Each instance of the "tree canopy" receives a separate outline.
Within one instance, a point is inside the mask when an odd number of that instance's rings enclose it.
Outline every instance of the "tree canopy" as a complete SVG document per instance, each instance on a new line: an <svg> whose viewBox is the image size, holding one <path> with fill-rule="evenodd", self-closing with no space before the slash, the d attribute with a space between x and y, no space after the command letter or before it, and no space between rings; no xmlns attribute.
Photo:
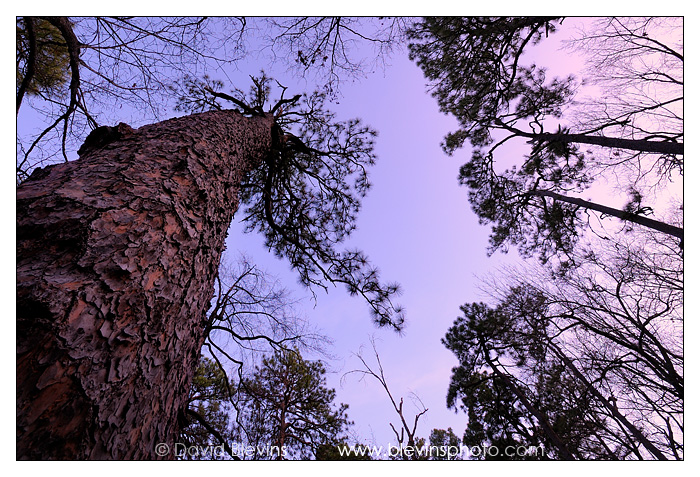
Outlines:
<svg viewBox="0 0 700 477"><path fill-rule="evenodd" d="M252 459L269 460L310 459L324 446L340 444L347 438L346 433L351 424L346 413L348 406L344 404L335 405L335 390L328 388L325 381L325 366L319 361L305 361L296 350L277 352L264 358L249 377L243 379L238 396L239 412L237 435L239 440L245 448L257 449Z"/></svg>
<svg viewBox="0 0 700 477"><path fill-rule="evenodd" d="M273 80L263 73L260 77L252 77L253 85L247 95L238 89L231 95L217 90L222 83L193 79L187 80L179 104L181 108L193 111L221 109L220 101L225 100L241 108L245 114L273 114L276 128L275 147L262 166L252 171L241 184L241 202L247 206L244 219L248 231L255 231L264 235L267 247L280 257L285 257L298 272L302 285L326 288L331 283L345 285L351 295L359 295L368 302L374 321L381 326L389 325L400 331L404 319L402 308L392 301L401 292L397 283L383 284L379 282L378 270L370 264L364 253L356 249L336 250L354 230L361 201L369 189L368 168L375 164L374 145L375 131L355 119L339 122L335 120L335 115L325 108L326 93L318 92L285 98L286 87L280 86L280 99L264 113L263 109L271 98Z"/></svg>
<svg viewBox="0 0 700 477"><path fill-rule="evenodd" d="M457 319L442 342L459 358L460 365L454 369L448 395L448 405L466 411L470 419L464 435L465 442L498 442L506 436L523 444L561 447L553 450L560 459L562 446L576 458L589 459L676 459L683 455L683 431L682 272L678 251L672 245L648 255L649 244L639 243L617 243L596 251L588 250L581 259L582 266L564 276L557 277L532 267L522 271L511 269L491 286L490 291L497 300L495 307L475 302L461 307L465 317Z"/></svg>
<svg viewBox="0 0 700 477"><path fill-rule="evenodd" d="M683 177L683 51L680 18L605 18L591 20L566 46L587 58L582 76L552 77L539 56L535 64L530 54L571 19L537 17L519 18L475 17L471 18L424 18L409 30L410 55L422 69L441 110L459 120L458 129L445 137L443 149L453 155L469 143L472 157L460 170L459 182L469 188L469 202L482 223L492 226L489 252L515 245L525 258L536 255L547 268L507 268L487 288L495 303L468 303L442 342L459 358L448 392L448 406L465 411L469 418L463 442L542 446L548 459L679 459L683 452L682 302L683 249L682 202L676 182ZM624 226L610 228L604 218L617 217ZM592 200L581 195L589 191L605 198ZM520 160L512 158L513 151L526 151ZM593 91L592 99L581 91Z"/></svg>
<svg viewBox="0 0 700 477"><path fill-rule="evenodd" d="M651 186L658 188L670 172L682 173L683 133L679 123L682 100L682 50L658 23L674 24L674 19L648 20L624 19L602 19L596 30L584 33L576 44L591 51L591 61L597 74L591 78L603 91L595 109L583 107L579 114L574 107L581 82L573 76L548 78L547 68L528 62L527 52L555 33L565 19L542 17L508 18L483 17L425 18L409 30L410 54L424 72L441 110L457 118L460 128L446 136L442 147L452 155L468 141L472 147L472 158L460 170L460 182L468 187L471 206L482 222L492 224L491 251L514 245L526 256L538 254L544 262L558 254L570 254L584 230L589 227L589 213L596 211L661 231L682 239L682 227L643 217L654 210L641 204ZM618 210L577 197L604 175L616 175L631 197L625 207ZM529 150L521 163L508 158L506 145L517 141ZM620 88L626 88L627 94L619 95Z"/></svg>

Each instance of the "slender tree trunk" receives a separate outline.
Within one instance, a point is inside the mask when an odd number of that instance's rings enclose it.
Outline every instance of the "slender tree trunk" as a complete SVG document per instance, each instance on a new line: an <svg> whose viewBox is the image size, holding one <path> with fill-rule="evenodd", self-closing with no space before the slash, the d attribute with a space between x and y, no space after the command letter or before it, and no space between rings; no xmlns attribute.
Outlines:
<svg viewBox="0 0 700 477"><path fill-rule="evenodd" d="M650 442L638 428L628 421L626 417L620 413L616 405L614 405L600 393L596 387L582 374L574 364L551 338L547 337L547 344L562 361L565 365L586 387L596 398L614 417L619 422L633 435L636 440L640 443L658 460L669 460L655 445Z"/></svg>
<svg viewBox="0 0 700 477"><path fill-rule="evenodd" d="M244 174L262 162L272 144L272 117L247 118L233 111L218 111L177 118L133 130L120 124L119 133L98 143L99 148L85 151L79 160L37 171L17 189L17 459L137 459L170 458L178 430L178 416L186 406L189 388L203 342L206 317L226 234L238 203L238 190ZM171 452L160 456L155 445L167 443Z"/></svg>
<svg viewBox="0 0 700 477"><path fill-rule="evenodd" d="M24 76L17 91L16 102L16 114L18 115L21 104L25 94L29 89L29 87L34 78L36 69L37 41L34 25L34 17L23 17L22 19L25 29L26 38L28 51L27 50L26 67L24 72Z"/></svg>
<svg viewBox="0 0 700 477"><path fill-rule="evenodd" d="M572 204L609 215L647 227L681 239L683 239L683 229L679 227L674 226L639 215L633 214L617 209L592 202L577 198L568 197L551 191L543 190L533 190L528 194L543 197L549 197L556 200Z"/></svg>
<svg viewBox="0 0 700 477"><path fill-rule="evenodd" d="M571 143L597 145L610 148L621 149L650 153L680 155L684 155L684 144L682 143L667 141L652 141L640 139L630 139L591 135L571 133L544 133L542 134L528 134L528 136L538 140Z"/></svg>
<svg viewBox="0 0 700 477"><path fill-rule="evenodd" d="M641 152L661 154L684 155L684 143L668 141L653 141L641 139L629 139L586 134L561 132L559 133L533 133L524 131L508 125L499 119L494 120L498 126L507 130L521 137L533 139L537 141L585 144L598 145L604 147L629 150Z"/></svg>
<svg viewBox="0 0 700 477"><path fill-rule="evenodd" d="M518 399L537 420L540 425L552 444L559 450L560 456L563 460L575 460L573 455L557 433L552 427L545 415L533 405L524 393L513 383L511 378L503 373L490 358L488 349L484 341L480 339L480 344L486 362L492 370L508 387L517 397Z"/></svg>

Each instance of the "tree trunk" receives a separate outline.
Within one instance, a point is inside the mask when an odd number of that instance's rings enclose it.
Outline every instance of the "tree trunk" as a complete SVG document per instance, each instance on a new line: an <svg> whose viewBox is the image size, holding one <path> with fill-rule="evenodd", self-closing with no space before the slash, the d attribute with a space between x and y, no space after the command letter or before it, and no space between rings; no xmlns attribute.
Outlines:
<svg viewBox="0 0 700 477"><path fill-rule="evenodd" d="M244 174L261 163L272 147L272 117L247 118L233 111L215 111L174 119L133 130L125 125L107 130L120 132L100 141L77 160L37 171L17 189L17 459L138 459L173 458L173 443L178 431L178 416L186 406L189 388L204 338L204 326L226 234L238 203L238 190ZM164 453L157 443L168 444L170 452Z"/></svg>
<svg viewBox="0 0 700 477"><path fill-rule="evenodd" d="M656 141L641 139L629 139L586 134L562 132L554 133L534 133L526 132L506 124L500 119L494 120L498 126L509 131L517 136L529 138L537 141L571 143L596 145L604 147L629 150L641 152L671 155L684 155L684 143L669 141Z"/></svg>
<svg viewBox="0 0 700 477"><path fill-rule="evenodd" d="M683 240L683 229L675 226L639 215L634 214L578 198L565 196L551 191L543 190L532 190L528 194L536 196L545 197L579 206L588 209L593 210L647 227Z"/></svg>
<svg viewBox="0 0 700 477"><path fill-rule="evenodd" d="M542 429L550 440L550 441L559 451L561 459L566 460L576 460L560 437L552 427L547 418L540 410L536 408L519 388L512 382L511 378L503 373L490 358L490 351L483 340L481 338L479 341L484 358L486 362L492 370L509 388L532 415L536 418Z"/></svg>
<svg viewBox="0 0 700 477"><path fill-rule="evenodd" d="M629 150L633 151L672 155L684 155L684 144L670 141L655 141L640 139L628 139L593 135L570 133L543 133L541 134L527 134L527 136L537 140L552 142L558 142L597 145L604 147Z"/></svg>

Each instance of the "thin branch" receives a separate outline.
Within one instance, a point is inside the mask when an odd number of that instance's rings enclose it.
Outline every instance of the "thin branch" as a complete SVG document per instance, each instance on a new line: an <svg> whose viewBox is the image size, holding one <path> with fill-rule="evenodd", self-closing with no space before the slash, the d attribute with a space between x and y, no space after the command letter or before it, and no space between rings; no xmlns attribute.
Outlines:
<svg viewBox="0 0 700 477"><path fill-rule="evenodd" d="M197 412L192 409L188 407L185 412L189 415L193 417L213 436L218 440L225 450L233 460L241 460L233 451L225 438L212 426L206 421L206 419Z"/></svg>

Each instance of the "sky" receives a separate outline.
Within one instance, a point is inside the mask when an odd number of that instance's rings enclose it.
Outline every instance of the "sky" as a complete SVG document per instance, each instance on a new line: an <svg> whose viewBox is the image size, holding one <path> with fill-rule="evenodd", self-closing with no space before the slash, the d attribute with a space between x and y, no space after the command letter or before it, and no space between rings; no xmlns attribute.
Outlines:
<svg viewBox="0 0 700 477"><path fill-rule="evenodd" d="M398 427L399 421L384 390L378 382L345 373L361 368L361 363L353 354L360 353L372 364L374 357L370 341L374 339L391 392L397 400L403 397L407 420L411 421L419 408L413 405L412 396L417 396L428 411L419 421L417 436L427 438L433 428L452 428L460 437L466 425L466 415L446 409L445 398L452 368L458 362L440 341L459 314L459 305L487 299L479 288L480 278L506 264L520 261L516 253L487 255L489 227L479 224L467 201L467 189L460 187L457 178L459 167L471 156L468 146L448 158L440 147L441 138L456 127L456 122L438 111L436 101L428 94L422 73L403 50L392 55L386 68L379 68L366 78L342 84L338 104L333 107L340 119L358 118L378 131L376 145L377 165L369 172L373 187L365 199L349 244L363 250L381 271L382 281L400 282L403 292L398 302L406 308L406 324L402 335L373 325L367 305L360 297L349 297L344 288L319 291L314 301L308 291L297 285L297 274L265 249L261 235L243 233L243 226L234 218L227 241L227 255L232 261L243 252L265 271L278 277L299 301L297 312L332 341L326 356L308 354L307 358L324 360L328 368L327 384L337 390L337 402L349 404L349 418L355 422L353 430L360 442L384 446L396 443L389 421ZM239 71L230 71L229 76L240 89L248 90L247 74L257 74L262 68L289 88L288 95L311 91L313 84L300 81L268 64L267 60L250 58L237 64ZM580 68L580 60L570 53L557 51L558 38L569 34L565 29L541 45L531 59L548 66L556 73L567 74Z"/></svg>
<svg viewBox="0 0 700 477"><path fill-rule="evenodd" d="M475 298L472 291L475 271L486 268L487 230L479 226L466 201L466 190L457 187L459 160L447 158L439 147L442 136L455 125L454 121L438 112L436 102L426 94L422 73L403 53L392 59L390 67L354 84L343 86L338 113L339 118L359 117L378 131L376 143L377 164L370 172L372 188L363 203L351 244L362 249L379 269L383 280L400 282L403 292L399 302L406 308L407 322L403 334L399 335L389 329L378 329L372 324L366 303L360 298L348 296L344 288L318 293L316 304L309 298L303 310L309 321L334 341L331 351L339 359L326 363L332 371L327 382L338 391L338 400L350 405L349 414L360 436L366 439L374 437L376 445L386 445L393 440L388 420L397 421L385 392L378 382L359 382L355 375L340 381L344 373L361 367L360 361L352 355L364 348L364 357L373 359L369 337L374 337L391 390L397 400L414 392L430 410L421 420L422 434L426 436L433 427L458 426L445 408L445 396L451 367L457 363L439 341L457 315L459 305ZM285 284L294 284L296 279L286 263L276 260L265 251L261 236L241 235L241 225L234 223L227 242L228 251L244 249L259 264L280 277ZM309 295L299 288L296 296ZM414 412L407 402L406 409Z"/></svg>
<svg viewBox="0 0 700 477"><path fill-rule="evenodd" d="M377 165L369 172L373 187L365 199L350 244L363 250L380 270L383 281L399 282L404 293L398 301L406 310L406 325L401 336L390 329L379 329L372 324L367 306L361 298L348 296L344 288L318 293L316 302L305 289L295 286L296 276L286 262L278 260L265 249L262 236L242 233L243 226L234 219L227 242L227 253L244 252L267 271L277 276L301 301L298 311L334 342L329 350L337 359L323 358L329 368L328 385L337 390L337 401L349 404L349 415L360 442L383 446L396 443L389 421L397 427L401 423L379 381L345 374L362 366L355 353L361 353L370 364L375 364L371 341L375 342L390 389L396 401L403 397L406 416L409 423L422 408L414 402L416 396L429 411L420 418L417 435L427 439L432 429L450 427L460 436L466 426L466 415L446 409L446 395L452 368L458 360L439 342L460 313L459 307L466 303L488 299L480 289L480 277L506 264L520 261L516 253L487 255L489 227L480 225L467 200L467 189L459 186L457 179L459 167L472 155L468 146L449 157L440 148L442 137L456 127L456 120L439 112L436 101L426 91L426 82L421 71L403 50L392 55L386 68L377 70L366 78L342 85L340 103L333 108L339 119L360 118L378 131L376 145ZM565 75L581 65L574 55L558 53L558 41L555 37L538 49L534 60L553 59L552 68ZM279 80L294 94L293 77ZM242 74L258 70L238 64Z"/></svg>

